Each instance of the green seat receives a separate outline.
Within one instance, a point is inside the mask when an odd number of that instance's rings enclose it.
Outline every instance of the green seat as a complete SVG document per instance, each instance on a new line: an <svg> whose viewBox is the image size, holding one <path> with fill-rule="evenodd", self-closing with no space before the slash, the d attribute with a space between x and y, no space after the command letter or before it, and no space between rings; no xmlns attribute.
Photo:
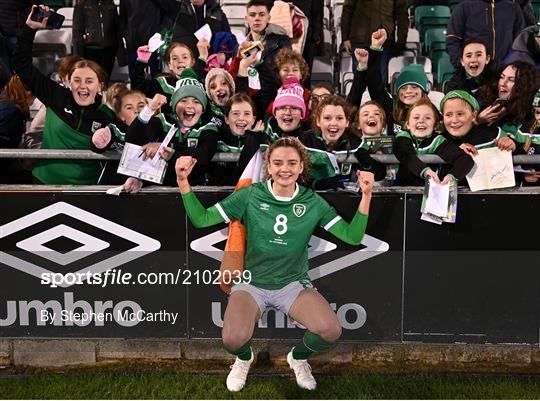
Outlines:
<svg viewBox="0 0 540 401"><path fill-rule="evenodd" d="M57 8L65 7L65 1L63 0L45 0L44 3L44 4L48 5L48 6L56 9Z"/></svg>
<svg viewBox="0 0 540 401"><path fill-rule="evenodd" d="M536 15L537 20L540 19L540 2L536 3L532 3L532 7L534 11L535 17Z"/></svg>
<svg viewBox="0 0 540 401"><path fill-rule="evenodd" d="M442 86L443 83L451 78L455 70L450 60L449 54L445 51L438 51L433 54L432 61L435 70L437 74L437 83Z"/></svg>
<svg viewBox="0 0 540 401"><path fill-rule="evenodd" d="M425 31L429 28L437 27L446 26L451 15L450 8L447 6L434 5L432 6L419 6L415 8L414 13L415 28L419 30L421 37L424 37Z"/></svg>
<svg viewBox="0 0 540 401"><path fill-rule="evenodd" d="M432 51L441 50L446 50L446 35L447 31L446 28L432 28L425 31L424 42L425 50L426 54L430 54Z"/></svg>
<svg viewBox="0 0 540 401"><path fill-rule="evenodd" d="M451 12L452 12L457 5L463 1L464 0L450 0L448 4L450 8Z"/></svg>

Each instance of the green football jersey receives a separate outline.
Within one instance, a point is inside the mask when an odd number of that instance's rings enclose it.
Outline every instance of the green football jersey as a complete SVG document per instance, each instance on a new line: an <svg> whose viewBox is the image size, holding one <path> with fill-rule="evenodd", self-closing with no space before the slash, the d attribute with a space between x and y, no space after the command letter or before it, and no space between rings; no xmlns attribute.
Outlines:
<svg viewBox="0 0 540 401"><path fill-rule="evenodd" d="M308 279L308 244L314 230L318 226L328 230L342 219L333 208L323 198L310 189L297 185L294 195L290 199L277 196L273 193L270 180L241 189L215 205L227 224L231 220L239 220L244 224L246 231L246 243L245 268L251 272L252 277L251 284L264 289L279 289L294 281Z"/></svg>

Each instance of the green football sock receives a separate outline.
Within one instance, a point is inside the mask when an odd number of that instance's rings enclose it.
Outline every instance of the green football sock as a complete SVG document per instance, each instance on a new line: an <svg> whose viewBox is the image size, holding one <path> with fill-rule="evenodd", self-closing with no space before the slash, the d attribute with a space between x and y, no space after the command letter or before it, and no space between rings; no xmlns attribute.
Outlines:
<svg viewBox="0 0 540 401"><path fill-rule="evenodd" d="M333 344L325 340L321 337L307 330L302 340L293 349L293 358L303 360L308 359L314 352L318 352L323 351L331 347Z"/></svg>
<svg viewBox="0 0 540 401"><path fill-rule="evenodd" d="M233 355L237 356L240 359L246 361L250 360L252 356L251 344L251 340L248 340L243 346L236 350L231 350L226 347L225 347L227 351Z"/></svg>

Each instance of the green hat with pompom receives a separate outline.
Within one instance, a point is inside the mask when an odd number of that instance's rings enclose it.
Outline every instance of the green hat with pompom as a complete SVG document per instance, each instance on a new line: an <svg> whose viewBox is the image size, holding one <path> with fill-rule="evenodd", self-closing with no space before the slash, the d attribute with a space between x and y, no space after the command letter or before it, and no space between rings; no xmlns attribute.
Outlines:
<svg viewBox="0 0 540 401"><path fill-rule="evenodd" d="M175 89L170 102L172 109L175 110L178 102L182 99L188 97L192 97L198 100L205 111L207 104L207 96L204 87L201 82L199 82L197 75L192 68L186 68L181 74L179 79L176 84Z"/></svg>

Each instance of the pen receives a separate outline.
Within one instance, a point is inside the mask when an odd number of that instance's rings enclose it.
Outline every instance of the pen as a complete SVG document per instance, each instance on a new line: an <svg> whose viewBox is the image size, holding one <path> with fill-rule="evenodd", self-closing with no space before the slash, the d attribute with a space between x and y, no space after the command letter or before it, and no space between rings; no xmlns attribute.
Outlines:
<svg viewBox="0 0 540 401"><path fill-rule="evenodd" d="M144 154L146 149L142 149L140 154L138 155L138 159L139 158ZM155 143L152 141L150 143L149 141L149 145L151 143Z"/></svg>

